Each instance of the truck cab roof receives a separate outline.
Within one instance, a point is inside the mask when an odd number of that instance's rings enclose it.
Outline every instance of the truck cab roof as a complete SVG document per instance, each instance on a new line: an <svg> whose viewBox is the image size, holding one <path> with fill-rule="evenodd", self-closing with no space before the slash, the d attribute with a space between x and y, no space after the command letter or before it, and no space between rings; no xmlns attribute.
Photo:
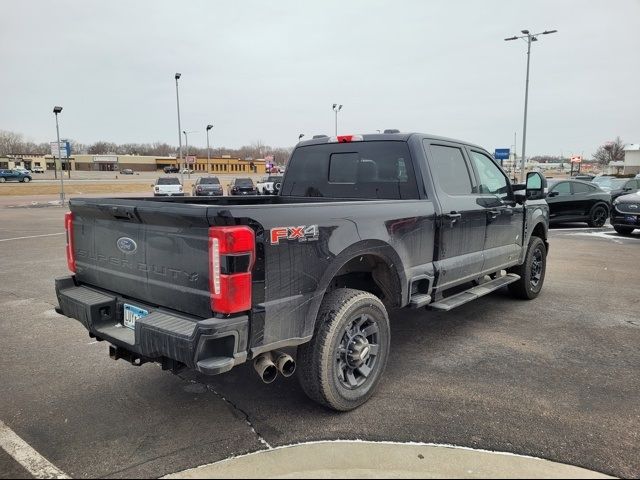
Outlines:
<svg viewBox="0 0 640 480"><path fill-rule="evenodd" d="M447 137L424 133L414 132L402 132L398 133L384 133L362 134L363 141L409 141L411 137L416 136L433 140L437 140L461 144L485 150L484 147L464 141ZM302 141L298 143L298 147L324 144L329 143L334 136L323 136L321 137Z"/></svg>

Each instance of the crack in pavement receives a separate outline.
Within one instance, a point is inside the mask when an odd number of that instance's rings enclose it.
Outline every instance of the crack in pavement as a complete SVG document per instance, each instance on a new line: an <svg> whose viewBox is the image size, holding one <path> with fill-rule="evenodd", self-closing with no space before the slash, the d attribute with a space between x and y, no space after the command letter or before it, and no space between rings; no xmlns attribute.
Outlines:
<svg viewBox="0 0 640 480"><path fill-rule="evenodd" d="M210 385L200 383L195 380L186 378L180 374L176 375L183 380L190 383L204 386L206 390L212 393L219 398L225 403L231 406L235 410L241 413L244 417L244 421L255 435L260 443L268 450L272 450L274 447L258 432L251 419L249 414L235 403L227 398Z"/></svg>

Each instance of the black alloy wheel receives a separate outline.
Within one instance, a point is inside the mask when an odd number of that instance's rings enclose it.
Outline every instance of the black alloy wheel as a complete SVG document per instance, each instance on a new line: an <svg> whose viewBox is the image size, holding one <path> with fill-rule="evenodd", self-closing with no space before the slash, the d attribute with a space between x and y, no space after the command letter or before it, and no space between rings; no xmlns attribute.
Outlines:
<svg viewBox="0 0 640 480"><path fill-rule="evenodd" d="M603 227L607 220L609 216L609 212L607 208L603 205L596 205L592 211L589 218L589 223L588 221L589 226L595 228L599 228Z"/></svg>

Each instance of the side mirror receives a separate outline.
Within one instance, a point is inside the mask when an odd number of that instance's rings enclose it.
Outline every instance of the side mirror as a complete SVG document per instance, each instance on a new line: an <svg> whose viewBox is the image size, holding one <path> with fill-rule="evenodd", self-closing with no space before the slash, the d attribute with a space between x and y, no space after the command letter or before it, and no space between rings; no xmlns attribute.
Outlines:
<svg viewBox="0 0 640 480"><path fill-rule="evenodd" d="M551 197L555 197L559 195L559 192L557 191L553 191L551 192L546 196Z"/></svg>
<svg viewBox="0 0 640 480"><path fill-rule="evenodd" d="M545 191L547 187L547 182L545 177L538 172L528 172L526 179L526 198L529 200L533 200L544 199L545 195Z"/></svg>

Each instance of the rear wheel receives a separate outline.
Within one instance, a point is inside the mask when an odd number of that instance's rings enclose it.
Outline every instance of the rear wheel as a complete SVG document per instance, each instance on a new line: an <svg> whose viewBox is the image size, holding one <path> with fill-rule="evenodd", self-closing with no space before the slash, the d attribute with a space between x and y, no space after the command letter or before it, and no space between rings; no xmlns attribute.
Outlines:
<svg viewBox="0 0 640 480"><path fill-rule="evenodd" d="M634 228L633 227L615 226L614 227L615 231L619 234L624 235L629 235L633 232Z"/></svg>
<svg viewBox="0 0 640 480"><path fill-rule="evenodd" d="M588 225L593 228L601 228L605 224L609 214L608 208L604 205L601 204L594 206L589 216Z"/></svg>
<svg viewBox="0 0 640 480"><path fill-rule="evenodd" d="M520 279L516 282L509 284L509 289L512 295L518 298L530 300L536 298L539 294L542 288L544 282L546 270L546 247L543 240L538 237L532 236L530 240L524 264L509 268L509 273L514 273L520 276Z"/></svg>
<svg viewBox="0 0 640 480"><path fill-rule="evenodd" d="M0 177L0 183L4 183L6 180L4 177Z"/></svg>
<svg viewBox="0 0 640 480"><path fill-rule="evenodd" d="M364 291L344 288L328 293L323 300L317 319L316 328L312 340L298 348L298 378L304 392L313 400L325 406L338 411L346 411L351 410L365 403L373 394L386 366L390 341L390 331L388 315L385 306L376 296Z"/></svg>

